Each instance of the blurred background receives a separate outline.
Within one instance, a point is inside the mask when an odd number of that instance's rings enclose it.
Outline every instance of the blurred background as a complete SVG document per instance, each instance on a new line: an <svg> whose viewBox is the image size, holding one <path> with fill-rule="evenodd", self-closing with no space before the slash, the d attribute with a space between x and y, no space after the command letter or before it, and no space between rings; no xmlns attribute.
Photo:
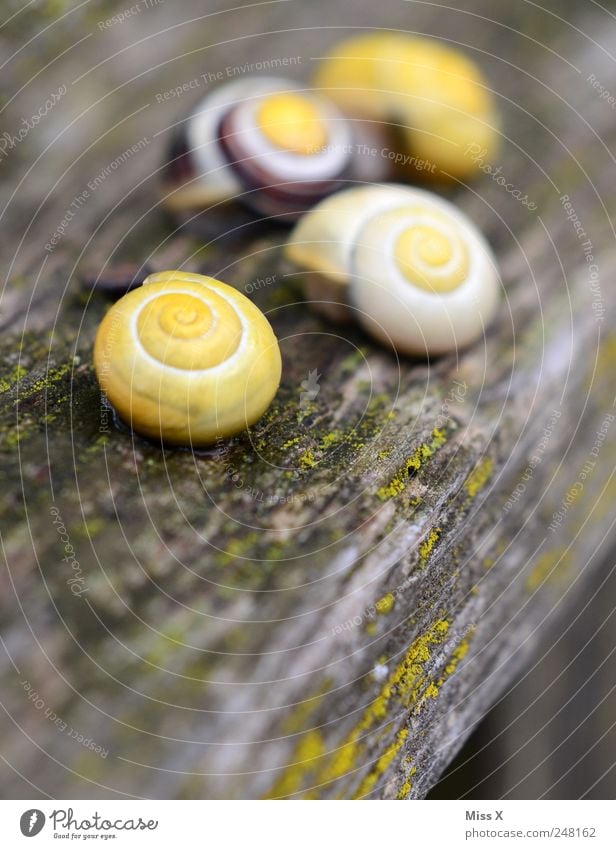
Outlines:
<svg viewBox="0 0 616 849"><path fill-rule="evenodd" d="M50 92L68 89L38 127L4 148L0 168L4 214L0 237L3 282L13 284L3 293L2 332L14 331L27 315L29 333L48 327L61 283L68 287L83 268L139 259L141 232L147 231L147 243L166 240L168 220L150 215L152 188L173 128L204 93L208 81L178 97L164 94L195 78L286 57L294 61L284 72L298 79L309 79L316 60L337 40L366 28L395 28L448 40L475 57L498 95L506 140L502 159L519 179L526 179L539 206L551 191L542 170L599 209L590 225L596 250L613 250L612 207L600 209L593 192L612 193L616 182L616 110L608 98L616 92L616 3L590 0L546 0L540 4L523 0L464 0L454 6L434 2L387 0L377 4L352 0L275 0L234 5L216 0L143 0L135 7L128 2L3 1L0 26L3 125L14 136L25 115L34 115ZM515 683L494 697L491 711L475 717L476 730L430 795L434 798L613 798L616 794L616 635L613 536L608 533L593 555L592 579L578 586L574 600L555 604L548 614L531 663L515 671ZM67 225L63 245L74 247L75 265L69 270L58 253L50 253L36 297L18 284L16 269L30 267L43 251L40 234L53 234L61 210L69 211L87 186L80 163L88 161L88 179L94 179L109 163L109 150L121 151L145 138L139 157L122 169L123 195L118 202L117 182L104 179L79 214L79 232ZM538 277L546 263L538 235L541 226L495 195L500 218L489 234L497 253L511 235L521 238ZM8 754L1 788L6 796L32 795L33 766L24 778ZM481 225L488 226L485 209L469 195L468 204ZM21 493L5 490L6 505L20 507ZM557 224L564 243L575 244L567 223ZM22 538L12 553L21 563L29 544ZM613 514L613 488L604 494L604 509ZM127 208L134 226L130 240L124 240ZM3 599L9 598L9 577L3 576ZM612 281L605 275L604 290L612 298ZM8 644L16 637L11 629L3 633ZM605 96L588 79L601 80ZM100 227L106 232L104 242L94 237ZM36 218L36 240L27 224ZM167 792L163 778L153 791ZM457 189L443 191L455 199Z"/></svg>

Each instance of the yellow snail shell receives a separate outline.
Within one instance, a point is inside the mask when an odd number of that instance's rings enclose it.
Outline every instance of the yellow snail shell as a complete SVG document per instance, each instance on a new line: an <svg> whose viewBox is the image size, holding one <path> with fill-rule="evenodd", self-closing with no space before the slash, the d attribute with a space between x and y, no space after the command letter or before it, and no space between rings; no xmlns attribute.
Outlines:
<svg viewBox="0 0 616 849"><path fill-rule="evenodd" d="M295 217L338 188L345 179L377 180L385 177L385 163L373 157L371 161L355 156L358 137L351 124L328 99L292 81L270 77L252 77L227 82L207 95L179 128L167 167L164 200L169 209L178 211L203 209L215 203L237 199L261 214Z"/></svg>
<svg viewBox="0 0 616 849"><path fill-rule="evenodd" d="M167 271L150 275L141 287L125 295L109 310L98 329L94 349L95 370L101 387L122 419L142 435L175 444L204 445L239 433L258 420L271 403L279 385L281 373L281 358L277 340L266 317L250 300L230 286L205 276L181 271Z"/></svg>
<svg viewBox="0 0 616 849"><path fill-rule="evenodd" d="M395 146L396 138L400 139L407 155L435 165L434 173L425 168L420 175L465 179L478 171L478 157L492 159L498 146L499 123L493 97L487 81L476 64L461 52L433 39L411 36L400 33L375 32L350 38L338 43L320 64L314 78L315 88L329 97L350 115L361 116L372 121L391 123L390 143Z"/></svg>
<svg viewBox="0 0 616 849"><path fill-rule="evenodd" d="M495 260L486 241L469 219L453 205L430 192L405 186L383 184L349 189L323 201L303 217L291 233L285 252L293 264L305 273L308 298L315 300L315 306L331 318L354 317L376 338L404 354L441 354L470 344L482 334L494 315L498 301L499 281Z"/></svg>

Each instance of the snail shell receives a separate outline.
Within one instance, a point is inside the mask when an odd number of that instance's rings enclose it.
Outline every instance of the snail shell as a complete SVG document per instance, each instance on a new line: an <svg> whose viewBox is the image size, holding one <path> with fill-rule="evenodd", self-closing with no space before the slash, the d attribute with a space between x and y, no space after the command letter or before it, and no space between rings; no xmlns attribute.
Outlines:
<svg viewBox="0 0 616 849"><path fill-rule="evenodd" d="M303 88L295 82L271 77L254 77L228 82L206 96L180 128L171 150L170 162L166 170L165 203L175 211L204 209L212 204L237 198L263 215L297 216L339 187L344 179L383 179L386 167L377 160L366 162L355 157L357 138L348 119L328 100Z"/></svg>
<svg viewBox="0 0 616 849"><path fill-rule="evenodd" d="M277 390L281 374L281 358L277 340L267 319L251 301L232 287L208 277L181 271L168 271L150 275L140 288L125 295L107 313L98 330L94 348L94 364L99 383L121 418L142 435L178 444L204 445L238 433L257 421L270 404Z"/></svg>
<svg viewBox="0 0 616 849"><path fill-rule="evenodd" d="M491 91L485 78L476 64L462 53L435 40L396 33L375 32L341 41L321 63L314 78L315 88L329 97L350 115L361 116L375 122L391 122L391 143L401 142L407 155L435 164L434 177L463 179L478 172L477 156L492 158L498 146L499 123ZM431 170L425 169L420 174L431 176Z"/></svg>
<svg viewBox="0 0 616 849"><path fill-rule="evenodd" d="M494 315L498 301L499 281L495 260L487 243L469 219L450 203L427 191L398 185L376 185L348 189L320 203L299 222L291 233L285 252L295 266L305 272L308 297L316 300L315 306L331 318L355 316L374 337L401 352L411 354L441 354L469 344L481 335Z"/></svg>

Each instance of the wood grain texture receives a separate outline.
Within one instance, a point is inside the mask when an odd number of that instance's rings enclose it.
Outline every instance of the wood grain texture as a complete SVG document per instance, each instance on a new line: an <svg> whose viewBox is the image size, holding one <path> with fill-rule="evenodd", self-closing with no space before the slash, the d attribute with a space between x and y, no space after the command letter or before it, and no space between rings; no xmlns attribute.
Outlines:
<svg viewBox="0 0 616 849"><path fill-rule="evenodd" d="M609 80L613 64L607 48L616 24L593 4L559 3L557 12L521 1L504 10L480 1L442 15L431 3L387 3L374 10L350 2L262 3L227 11L225 4L165 3L102 30L100 7L55 3L11 20L0 32L0 58L7 63L6 126L15 128L64 84L68 92L39 125L1 161L3 189L1 340L0 449L2 456L3 634L1 792L12 796L250 798L273 796L423 798L488 708L572 611L613 539L614 392L614 309L610 275L614 266L613 112L586 79ZM506 135L496 167L539 207L533 213L490 177L447 192L481 226L498 254L505 292L501 313L481 343L457 356L431 362L397 360L356 329L339 328L314 315L302 302L301 284L280 258L284 229L252 225L241 213L216 220L175 227L158 206L158 172L170 131L200 92L159 102L155 96L204 74L283 57L301 57L292 74L308 78L313 58L355 27L399 27L454 40L482 63L499 97ZM250 433L214 451L195 454L148 444L114 423L100 396L91 365L91 340L109 302L79 290L80 273L126 261L209 272L247 292L265 309L281 341L285 371L275 405ZM593 246L590 264L561 199L567 194ZM306 395L305 383L316 370L319 390ZM66 230L51 251L45 248L59 228ZM139 151L110 166L143 139Z"/></svg>

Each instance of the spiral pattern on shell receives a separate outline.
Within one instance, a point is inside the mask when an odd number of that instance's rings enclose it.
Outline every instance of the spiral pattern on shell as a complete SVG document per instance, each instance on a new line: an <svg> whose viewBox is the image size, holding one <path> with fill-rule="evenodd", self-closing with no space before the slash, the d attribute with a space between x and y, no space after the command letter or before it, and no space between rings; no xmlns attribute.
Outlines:
<svg viewBox="0 0 616 849"><path fill-rule="evenodd" d="M304 270L308 296L328 317L339 318L341 312L356 317L374 337L404 353L417 354L440 354L469 344L481 335L494 315L498 299L499 283L494 257L484 238L466 216L451 204L436 195L422 190L396 185L377 185L346 190L318 205L297 224L287 244L286 253L296 267Z"/></svg>
<svg viewBox="0 0 616 849"><path fill-rule="evenodd" d="M102 388L122 419L143 435L173 443L203 445L239 433L258 419L268 407L279 385L281 370L280 352L276 338L265 316L249 299L228 285L201 275L178 271L150 274L142 287L127 294L110 309L99 328L94 347L95 370Z"/></svg>
<svg viewBox="0 0 616 849"><path fill-rule="evenodd" d="M171 151L170 162L166 170L165 201L170 208L177 210L206 207L217 202L238 199L261 214L295 217L338 188L345 179L383 179L387 165L374 158L368 161L354 156L357 139L350 123L330 101L292 81L270 77L255 77L235 80L222 85L203 99L180 128Z"/></svg>

